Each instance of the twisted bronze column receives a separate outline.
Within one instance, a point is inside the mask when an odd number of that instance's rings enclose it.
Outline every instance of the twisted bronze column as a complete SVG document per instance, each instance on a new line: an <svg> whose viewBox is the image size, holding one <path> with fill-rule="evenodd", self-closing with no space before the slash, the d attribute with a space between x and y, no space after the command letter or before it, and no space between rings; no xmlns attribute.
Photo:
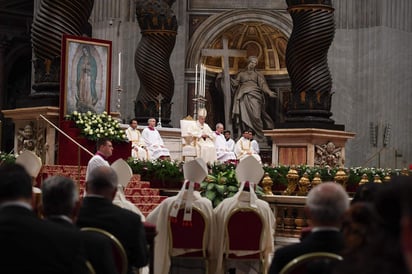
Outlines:
<svg viewBox="0 0 412 274"><path fill-rule="evenodd" d="M293 29L288 44L286 54L286 63L292 86L292 92L291 101L288 109L286 123L301 123L305 125L309 123L319 124L332 124L335 122L330 118L331 114L332 80L327 61L327 54L334 37L335 30L334 15L334 9L330 0L287 0L288 10L291 15L293 22Z"/></svg>
<svg viewBox="0 0 412 274"><path fill-rule="evenodd" d="M59 95L59 90L60 70L61 40L63 34L82 35L82 30L87 24L94 4L94 0L74 0L66 1L42 0L41 4L32 26L32 44L35 57L34 61L35 73L35 79L33 87L37 94L42 95Z"/></svg>
<svg viewBox="0 0 412 274"><path fill-rule="evenodd" d="M140 87L135 104L135 114L139 122L147 122L148 117L153 117L157 118L159 115L159 106L161 108L161 117L163 126L169 126L171 111L171 102L174 92L174 80L169 61L171 53L174 47L178 28L176 18L171 9L174 0L164 1L141 0L136 3L136 13L138 21L142 34L142 38L137 47L135 54L135 68L140 81ZM161 102L161 107L157 98L159 94L164 98Z"/></svg>

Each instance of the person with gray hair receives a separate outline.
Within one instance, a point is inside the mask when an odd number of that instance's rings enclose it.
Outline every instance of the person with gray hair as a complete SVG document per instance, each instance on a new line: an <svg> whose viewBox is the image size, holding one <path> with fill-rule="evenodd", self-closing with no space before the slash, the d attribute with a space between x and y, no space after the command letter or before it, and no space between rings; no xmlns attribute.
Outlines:
<svg viewBox="0 0 412 274"><path fill-rule="evenodd" d="M127 209L124 209L113 204L113 200L117 190L118 180L115 171L110 167L102 166L95 169L91 172L86 184L87 195L83 200L79 213L77 224L80 227L95 227L106 230L115 236L122 244L126 252L128 260L128 273L134 273L134 268L139 268L147 265L149 256L144 228L140 216Z"/></svg>
<svg viewBox="0 0 412 274"><path fill-rule="evenodd" d="M54 176L46 179L42 184L42 197L43 213L45 217L60 216L64 218L72 218L75 213L74 210L79 199L79 193L77 187L74 182L70 178L61 176Z"/></svg>
<svg viewBox="0 0 412 274"><path fill-rule="evenodd" d="M91 264L97 274L109 274L116 273L116 267L113 255L112 254L112 247L109 239L102 235L82 232L74 225L73 220L76 220L79 203L79 194L78 189L74 181L68 177L60 176L53 176L46 179L42 184L42 196L43 212L45 219L75 232L79 234L84 241L86 253L86 258Z"/></svg>
<svg viewBox="0 0 412 274"><path fill-rule="evenodd" d="M224 125L221 123L217 123L215 132L213 132L214 139L216 151L217 161L222 162L220 163L229 162L235 162L236 160L236 156L234 152L229 150L227 147L226 140L223 133L224 129Z"/></svg>
<svg viewBox="0 0 412 274"><path fill-rule="evenodd" d="M349 209L349 197L345 190L340 184L333 182L325 182L315 187L309 191L306 202L305 211L309 223L312 228L310 233L298 243L283 247L275 252L269 273L272 274L280 273L284 266L298 256L312 252L325 252L340 253L344 247L344 239L340 230L344 213Z"/></svg>

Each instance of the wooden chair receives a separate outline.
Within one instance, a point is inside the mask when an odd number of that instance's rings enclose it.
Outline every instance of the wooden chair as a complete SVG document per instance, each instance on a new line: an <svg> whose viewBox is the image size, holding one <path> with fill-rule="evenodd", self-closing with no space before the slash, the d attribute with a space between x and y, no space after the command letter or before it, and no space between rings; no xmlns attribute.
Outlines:
<svg viewBox="0 0 412 274"><path fill-rule="evenodd" d="M294 259L284 266L280 272L280 274L326 274L332 274L333 268L336 263L343 260L341 256L337 254L328 252L313 252L304 254Z"/></svg>
<svg viewBox="0 0 412 274"><path fill-rule="evenodd" d="M84 227L80 230L85 232L94 233L98 233L105 236L110 239L113 247L113 254L115 263L119 274L126 274L127 272L128 266L128 262L127 255L123 246L119 240L113 235L107 231L103 229L94 227Z"/></svg>
<svg viewBox="0 0 412 274"><path fill-rule="evenodd" d="M86 266L89 273L90 274L96 274L95 270L91 263L88 261L86 261Z"/></svg>
<svg viewBox="0 0 412 274"><path fill-rule="evenodd" d="M185 207L183 205L179 210L176 219L169 219L168 225L169 251L171 262L171 271L173 268L174 262L180 261L188 259L192 261L199 260L203 262L205 271L204 273L208 273L208 252L207 248L208 244L208 237L210 226L209 222L202 211L194 206L192 209L192 219L190 224L184 223L183 220ZM175 251L182 251L185 250L192 250L183 254Z"/></svg>
<svg viewBox="0 0 412 274"><path fill-rule="evenodd" d="M263 236L265 227L265 223L260 214L256 209L249 207L245 208L237 208L233 210L230 213L226 221L225 228L225 233L226 245L224 253L224 266L225 272L229 261L258 262L259 266L259 273L265 273L264 264Z"/></svg>
<svg viewBox="0 0 412 274"><path fill-rule="evenodd" d="M189 115L182 120L180 120L180 124L182 140L182 158L184 162L187 157L191 159L193 159L197 157L196 141L196 138L191 135L190 134L190 129L194 127L196 125L196 121Z"/></svg>

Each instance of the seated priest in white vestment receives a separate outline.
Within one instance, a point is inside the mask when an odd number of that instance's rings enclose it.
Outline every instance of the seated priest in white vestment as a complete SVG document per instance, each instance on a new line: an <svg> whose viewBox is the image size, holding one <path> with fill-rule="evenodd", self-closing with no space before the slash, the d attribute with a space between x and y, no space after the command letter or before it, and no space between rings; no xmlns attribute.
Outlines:
<svg viewBox="0 0 412 274"><path fill-rule="evenodd" d="M180 207L184 207L185 209L184 221L191 222L191 211L193 207L198 208L204 215L207 221L210 225L213 215L213 208L210 200L201 196L198 190L200 188L200 184L207 175L207 168L205 162L200 158L185 163L183 169L185 181L179 193L175 196L167 198L160 204L147 216L146 221L156 225L157 232L158 232L155 238L154 271L155 274L165 274L169 273L171 262L169 251L170 247L170 243L168 235L168 226L169 218L176 218ZM179 255L199 250L185 250L173 249L174 255ZM209 234L205 236L209 239L210 235L214 235L211 226ZM208 250L211 251L211 241L206 241L209 245ZM189 272L184 273L194 273L189 268ZM178 273L183 273L182 271Z"/></svg>
<svg viewBox="0 0 412 274"><path fill-rule="evenodd" d="M216 123L216 130L213 134L215 139L215 143L217 158L218 161L222 163L227 162L235 162L236 160L236 156L233 151L230 151L227 147L226 140L223 134L224 128L223 124L222 123L218 123L217 125Z"/></svg>
<svg viewBox="0 0 412 274"><path fill-rule="evenodd" d="M253 156L260 164L261 162L261 158L259 154L253 149L252 144L249 137L249 130L244 130L241 138L236 142L235 147L235 152L237 159L241 161L248 156Z"/></svg>
<svg viewBox="0 0 412 274"><path fill-rule="evenodd" d="M148 127L143 130L142 133L142 137L146 147L148 149L149 155L149 160L164 159L170 159L170 153L168 149L166 148L158 130L155 127L156 123L156 119L154 118L149 118L148 121Z"/></svg>
<svg viewBox="0 0 412 274"><path fill-rule="evenodd" d="M238 208L255 208L265 222L265 230L262 238L261 249L263 247L265 264L264 267L267 270L270 265L269 259L274 250L275 216L272 210L267 202L258 198L254 190L254 186L258 184L263 176L264 171L260 163L253 157L249 156L240 162L236 169L236 177L241 184L238 192L233 197L224 199L214 210L215 217L214 230L216 233L214 239L214 255L217 259L216 266L216 270L211 273L223 274L223 257L226 244L225 231L225 224L228 217L232 211ZM236 268L236 273L257 273L258 263L255 264L238 263L231 265L227 265L227 269ZM243 253L232 252L238 255L248 255ZM260 273L267 273L267 271L263 271ZM248 235L245 235L246 242Z"/></svg>
<svg viewBox="0 0 412 274"><path fill-rule="evenodd" d="M197 157L203 159L207 163L214 163L217 159L216 151L213 132L207 123L205 123L207 113L206 109L202 108L198 110L198 119L195 125L190 128L189 133L193 136L197 138L196 145L197 153Z"/></svg>
<svg viewBox="0 0 412 274"><path fill-rule="evenodd" d="M129 141L132 145L131 156L132 157L139 160L147 160L148 158L148 152L145 146L145 144L142 137L140 132L137 127L138 127L138 123L137 119L131 119L129 123L129 127L126 130L126 135Z"/></svg>

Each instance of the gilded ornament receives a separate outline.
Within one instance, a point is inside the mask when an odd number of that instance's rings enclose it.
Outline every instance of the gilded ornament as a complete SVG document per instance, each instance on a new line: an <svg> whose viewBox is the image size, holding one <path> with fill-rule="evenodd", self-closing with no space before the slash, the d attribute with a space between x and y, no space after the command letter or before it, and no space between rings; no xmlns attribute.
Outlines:
<svg viewBox="0 0 412 274"><path fill-rule="evenodd" d="M264 177L262 181L262 185L263 189L265 195L273 195L272 190L272 188L273 182L271 178L267 172L265 172Z"/></svg>
<svg viewBox="0 0 412 274"><path fill-rule="evenodd" d="M343 168L344 167L340 167L336 174L335 175L334 179L337 183L341 184L344 188L346 188L346 184L348 180L348 176L345 172Z"/></svg>
<svg viewBox="0 0 412 274"><path fill-rule="evenodd" d="M322 182L319 172L316 172L314 177L311 183L312 187L313 188L322 183Z"/></svg>
<svg viewBox="0 0 412 274"><path fill-rule="evenodd" d="M302 177L300 179L298 183L299 190L297 195L300 196L306 196L310 188L311 184L309 179L309 175L306 173L304 173Z"/></svg>
<svg viewBox="0 0 412 274"><path fill-rule="evenodd" d="M290 195L295 192L299 178L298 172L295 170L293 166L292 166L288 172L288 173L286 176L288 183L288 185L286 189L284 190L283 195Z"/></svg>
<svg viewBox="0 0 412 274"><path fill-rule="evenodd" d="M367 174L363 174L360 181L359 181L358 185L360 186L365 184L369 182L369 178L368 178Z"/></svg>
<svg viewBox="0 0 412 274"><path fill-rule="evenodd" d="M382 183L382 181L379 175L377 173L374 177L374 183Z"/></svg>

